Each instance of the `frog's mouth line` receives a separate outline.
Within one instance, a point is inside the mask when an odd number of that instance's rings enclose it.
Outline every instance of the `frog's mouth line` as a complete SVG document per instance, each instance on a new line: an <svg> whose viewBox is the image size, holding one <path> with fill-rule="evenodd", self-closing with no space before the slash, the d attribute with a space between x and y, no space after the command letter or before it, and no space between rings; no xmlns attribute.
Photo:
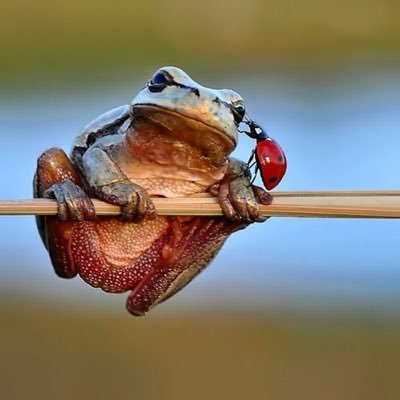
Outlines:
<svg viewBox="0 0 400 400"><path fill-rule="evenodd" d="M219 128L192 116L175 111L155 104L148 103L136 104L130 108L133 119L138 118L144 118L155 123L172 132L181 128L181 126L173 126L181 120L191 121L203 128L197 128L198 131L211 131L217 134L220 139L224 142L227 152L230 153L235 147L237 142L235 138L230 135L225 131ZM166 115L173 118L157 118L156 115Z"/></svg>

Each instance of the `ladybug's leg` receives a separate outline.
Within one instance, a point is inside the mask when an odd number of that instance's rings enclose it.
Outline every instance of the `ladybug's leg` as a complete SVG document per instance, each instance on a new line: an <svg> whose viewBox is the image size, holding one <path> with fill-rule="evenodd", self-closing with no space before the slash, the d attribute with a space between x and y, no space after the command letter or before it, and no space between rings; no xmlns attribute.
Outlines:
<svg viewBox="0 0 400 400"><path fill-rule="evenodd" d="M247 163L249 169L257 162L253 159L255 158L255 153L256 149L253 149L250 157Z"/></svg>
<svg viewBox="0 0 400 400"><path fill-rule="evenodd" d="M253 149L253 150L249 159L247 163L247 174L250 178L251 174L251 172L250 171L253 166L256 165L254 175L250 183L253 184L254 180L255 181L258 171L258 166L255 159L255 155L256 149Z"/></svg>

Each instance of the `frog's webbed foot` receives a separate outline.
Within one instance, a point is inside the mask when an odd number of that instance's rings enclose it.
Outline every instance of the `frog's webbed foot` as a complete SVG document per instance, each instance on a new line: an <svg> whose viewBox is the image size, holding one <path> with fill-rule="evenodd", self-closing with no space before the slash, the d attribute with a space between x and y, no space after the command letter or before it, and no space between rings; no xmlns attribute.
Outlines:
<svg viewBox="0 0 400 400"><path fill-rule="evenodd" d="M96 196L100 199L104 201L121 207L121 218L126 221L140 222L144 218L155 219L157 215L154 205L144 188L130 181L121 181L112 183L99 187L96 191Z"/></svg>
<svg viewBox="0 0 400 400"><path fill-rule="evenodd" d="M58 218L63 221L72 220L77 221L94 219L96 216L95 209L91 200L85 192L77 185L70 180L65 180L65 181L54 184L43 193L43 197L47 198L56 199L58 206Z"/></svg>
<svg viewBox="0 0 400 400"><path fill-rule="evenodd" d="M239 160L231 159L228 165L227 171L222 181L220 182L218 190L218 200L225 216L232 221L241 221L245 223L259 222L263 222L268 218L261 214L259 204L270 204L272 201L272 196L260 187L251 185L247 165ZM213 191L215 192L215 187Z"/></svg>

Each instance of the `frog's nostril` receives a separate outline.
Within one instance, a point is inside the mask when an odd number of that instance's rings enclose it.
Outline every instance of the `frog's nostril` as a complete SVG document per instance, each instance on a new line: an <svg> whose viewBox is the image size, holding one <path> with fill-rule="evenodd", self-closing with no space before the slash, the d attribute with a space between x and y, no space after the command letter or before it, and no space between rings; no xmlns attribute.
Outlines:
<svg viewBox="0 0 400 400"><path fill-rule="evenodd" d="M198 89L199 88L194 88L194 87L189 90L196 95L198 97L200 97L200 93Z"/></svg>

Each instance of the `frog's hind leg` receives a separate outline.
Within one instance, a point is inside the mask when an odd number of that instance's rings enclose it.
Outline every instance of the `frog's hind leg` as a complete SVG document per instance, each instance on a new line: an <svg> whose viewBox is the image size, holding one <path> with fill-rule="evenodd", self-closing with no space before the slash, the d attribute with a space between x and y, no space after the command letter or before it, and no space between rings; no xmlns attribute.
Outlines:
<svg viewBox="0 0 400 400"><path fill-rule="evenodd" d="M69 234L75 221L66 221L64 217L75 213L70 210L76 207L79 211L74 215L82 216L87 214L81 212L82 208L89 208L89 214L94 214L93 206L87 196L82 189L82 182L75 168L63 150L56 148L51 148L43 153L38 159L33 188L34 193L34 197L49 197L56 198L59 205L59 218L55 217L36 217L38 229L43 241L51 256L52 262L56 272L60 276L66 278L71 278L77 274L73 269L73 264L68 250L69 246Z"/></svg>
<svg viewBox="0 0 400 400"><path fill-rule="evenodd" d="M35 197L43 197L45 191L49 189L53 184L62 182L68 180L70 180L76 184L81 186L82 184L80 177L68 157L62 149L58 148L50 148L43 153L38 159L36 172L34 180L34 193Z"/></svg>
<svg viewBox="0 0 400 400"><path fill-rule="evenodd" d="M160 257L153 267L151 272L135 287L127 300L127 308L133 314L138 316L143 315L156 305L170 297L185 286L207 266L217 253L229 235L234 232L245 227L246 223L229 221L225 218L189 217L175 217L170 223L170 230L166 242L163 246Z"/></svg>

